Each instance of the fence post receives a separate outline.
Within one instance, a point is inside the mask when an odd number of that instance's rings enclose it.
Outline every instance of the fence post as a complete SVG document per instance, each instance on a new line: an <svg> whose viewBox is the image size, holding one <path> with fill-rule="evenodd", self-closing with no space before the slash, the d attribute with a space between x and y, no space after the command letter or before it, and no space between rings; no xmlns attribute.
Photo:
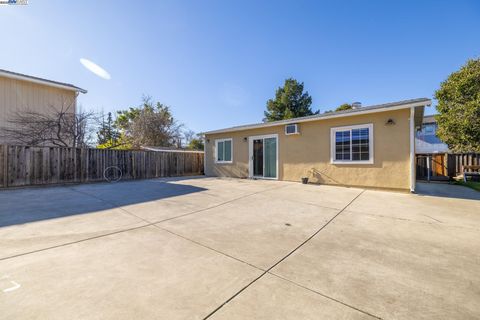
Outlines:
<svg viewBox="0 0 480 320"><path fill-rule="evenodd" d="M4 150L4 166L2 171L3 173L4 187L7 188L9 183L8 170L8 145L4 144L3 146Z"/></svg>
<svg viewBox="0 0 480 320"><path fill-rule="evenodd" d="M85 149L85 153L86 155L85 160L86 158L85 163L86 173L85 178L85 182L87 182L89 181L90 169L90 149Z"/></svg>
<svg viewBox="0 0 480 320"><path fill-rule="evenodd" d="M430 154L429 156L428 154L426 163L427 165L427 181L430 182L430 166L431 168L430 163Z"/></svg>

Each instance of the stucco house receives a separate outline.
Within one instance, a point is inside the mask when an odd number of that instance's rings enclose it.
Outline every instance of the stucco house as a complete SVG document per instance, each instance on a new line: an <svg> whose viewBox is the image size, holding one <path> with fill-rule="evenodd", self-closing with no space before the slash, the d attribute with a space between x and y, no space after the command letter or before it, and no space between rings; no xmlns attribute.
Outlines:
<svg viewBox="0 0 480 320"><path fill-rule="evenodd" d="M67 110L66 108L74 114L77 106L77 97L79 93L88 93L83 89L70 84L41 78L0 69L0 128L5 127L10 125L8 121L15 113L27 110L43 113L51 112L51 108ZM0 136L0 143L7 143L10 141L3 141Z"/></svg>
<svg viewBox="0 0 480 320"><path fill-rule="evenodd" d="M300 181L304 176L314 183L406 190L415 191L415 131L421 127L425 106L431 105L431 99L421 98L390 103L361 107L346 111L327 113L279 121L239 126L205 132L205 174L209 176L224 176L242 178L255 178Z"/></svg>

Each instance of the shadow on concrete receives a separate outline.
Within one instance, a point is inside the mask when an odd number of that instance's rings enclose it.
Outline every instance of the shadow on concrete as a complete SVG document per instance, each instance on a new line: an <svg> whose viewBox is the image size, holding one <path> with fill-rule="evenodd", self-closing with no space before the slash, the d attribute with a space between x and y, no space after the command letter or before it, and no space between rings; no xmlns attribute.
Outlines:
<svg viewBox="0 0 480 320"><path fill-rule="evenodd" d="M480 200L480 193L474 190L467 187L445 183L437 182L430 182L432 183L424 182L418 182L417 180L416 186L415 193L421 196L429 196L447 198L453 198L471 200Z"/></svg>
<svg viewBox="0 0 480 320"><path fill-rule="evenodd" d="M15 225L81 214L110 209L123 206L164 199L204 191L208 189L187 184L177 184L173 182L188 179L195 179L195 177L178 178L143 180L114 183L101 183L51 187L41 187L7 190L0 191L0 227Z"/></svg>

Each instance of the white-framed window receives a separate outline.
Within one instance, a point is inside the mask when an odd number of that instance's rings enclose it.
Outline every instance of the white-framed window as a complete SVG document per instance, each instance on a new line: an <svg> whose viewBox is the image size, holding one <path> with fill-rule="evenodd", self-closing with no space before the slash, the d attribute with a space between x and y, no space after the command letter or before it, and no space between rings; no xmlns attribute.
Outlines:
<svg viewBox="0 0 480 320"><path fill-rule="evenodd" d="M436 125L434 124L425 124L424 127L424 131L425 135L435 135L436 129Z"/></svg>
<svg viewBox="0 0 480 320"><path fill-rule="evenodd" d="M232 138L227 138L229 139L219 139L215 140L215 150L216 148L215 157L216 155L215 162L218 163L232 163L233 155L233 147Z"/></svg>
<svg viewBox="0 0 480 320"><path fill-rule="evenodd" d="M374 157L373 148L373 124L362 124L364 125L359 125L339 127L331 128L331 163L338 164L373 164L374 162L373 155Z"/></svg>

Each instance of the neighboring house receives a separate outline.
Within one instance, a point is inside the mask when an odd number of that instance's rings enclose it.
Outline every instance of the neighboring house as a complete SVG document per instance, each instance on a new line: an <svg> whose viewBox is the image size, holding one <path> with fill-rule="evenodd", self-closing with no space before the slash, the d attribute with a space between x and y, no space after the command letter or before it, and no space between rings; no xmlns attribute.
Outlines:
<svg viewBox="0 0 480 320"><path fill-rule="evenodd" d="M417 131L415 141L417 154L427 154L446 153L449 151L448 146L437 137L436 132L438 127L435 119L434 115L424 116L421 130Z"/></svg>
<svg viewBox="0 0 480 320"><path fill-rule="evenodd" d="M417 174L416 172L417 179L436 180L447 180L449 179L446 153L449 153L448 145L441 141L436 134L437 128L437 124L434 115L424 116L421 130L416 131L415 145L416 143L417 165Z"/></svg>
<svg viewBox="0 0 480 320"><path fill-rule="evenodd" d="M256 178L300 181L302 177L309 177L310 181L316 183L408 190L413 191L415 186L415 130L421 126L425 107L431 104L431 100L424 98L416 99L358 108L350 110L316 115L286 120L241 126L205 132L205 174L211 176L223 176L245 178Z"/></svg>
<svg viewBox="0 0 480 320"><path fill-rule="evenodd" d="M45 113L51 112L52 108L66 110L67 107L73 114L76 110L77 97L79 93L85 93L88 91L70 84L40 78L22 74L0 69L0 128L9 126L8 120L17 113L27 110ZM6 143L9 141L2 141L0 137L0 143Z"/></svg>

